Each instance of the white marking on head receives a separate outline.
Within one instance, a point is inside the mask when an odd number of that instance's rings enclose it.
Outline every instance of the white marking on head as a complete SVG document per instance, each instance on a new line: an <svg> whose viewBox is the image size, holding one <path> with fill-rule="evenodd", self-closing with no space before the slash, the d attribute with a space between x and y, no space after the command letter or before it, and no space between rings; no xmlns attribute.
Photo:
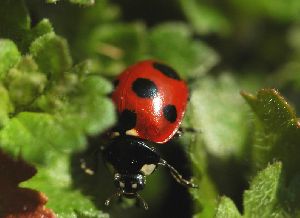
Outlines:
<svg viewBox="0 0 300 218"><path fill-rule="evenodd" d="M110 136L111 138L115 138L121 135L120 134L119 132L112 132Z"/></svg>
<svg viewBox="0 0 300 218"><path fill-rule="evenodd" d="M143 166L140 171L145 175L147 176L148 175L152 174L156 167L156 165L154 164L147 164L143 165Z"/></svg>
<svg viewBox="0 0 300 218"><path fill-rule="evenodd" d="M137 187L137 183L133 183L132 186L133 189L136 189Z"/></svg>
<svg viewBox="0 0 300 218"><path fill-rule="evenodd" d="M119 184L120 188L124 188L125 186L126 185L122 182L119 182Z"/></svg>
<svg viewBox="0 0 300 218"><path fill-rule="evenodd" d="M126 131L126 135L134 136L138 136L138 134L136 130L135 129L131 129Z"/></svg>

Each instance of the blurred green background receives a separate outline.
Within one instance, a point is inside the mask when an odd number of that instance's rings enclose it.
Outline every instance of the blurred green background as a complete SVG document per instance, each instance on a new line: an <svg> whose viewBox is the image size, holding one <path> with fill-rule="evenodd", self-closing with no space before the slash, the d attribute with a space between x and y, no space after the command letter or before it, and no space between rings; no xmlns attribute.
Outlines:
<svg viewBox="0 0 300 218"><path fill-rule="evenodd" d="M48 207L53 209L60 217L163 217L178 218L203 217L300 217L299 162L298 158L300 134L296 114L300 109L300 0L227 0L223 1L193 0L94 0L24 0L5 0L0 9L0 38L12 40L17 47L8 57L17 57L15 61L3 55L0 48L0 70L2 93L0 97L4 106L0 111L0 143L5 151L16 154L15 147L23 146L22 136L25 140L24 159L38 167L40 173L23 185L45 192L49 199ZM105 208L103 202L114 190L111 176L100 159L97 176L91 178L83 174L79 168L79 160L82 156L93 162L92 151L102 143L101 134L115 123L115 115L110 101L106 97L112 90L111 81L127 66L146 58L153 58L164 62L175 68L188 83L191 91L191 98L183 126L196 129L196 133L189 133L159 148L162 156L186 177L192 177L199 186L199 190L187 190L176 183L162 168L148 178L147 187L141 194L149 204L149 212L136 207L133 201L113 202L113 207ZM45 113L47 117L42 116L46 124L41 123L41 130L37 131L36 122L40 120L36 113ZM52 172L59 172L57 179L63 181L59 188L51 176ZM25 126L29 135L15 133ZM74 122L83 125L82 129L73 126ZM48 128L52 130L50 137L45 137ZM44 143L50 146L46 149L39 145ZM254 93L263 88L256 96L247 93ZM20 141L12 139L17 135ZM278 92L265 88L275 88ZM39 156L39 152L48 154ZM102 115L107 114L107 121ZM287 194L281 195L283 189Z"/></svg>

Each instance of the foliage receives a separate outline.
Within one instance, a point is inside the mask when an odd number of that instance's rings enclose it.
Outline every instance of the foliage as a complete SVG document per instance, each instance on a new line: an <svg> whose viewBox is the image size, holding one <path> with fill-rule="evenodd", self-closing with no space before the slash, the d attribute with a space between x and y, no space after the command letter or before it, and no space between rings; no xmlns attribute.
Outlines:
<svg viewBox="0 0 300 218"><path fill-rule="evenodd" d="M2 0L0 10L0 172L0 216L16 217L40 214L50 217L145 217L201 217L300 217L299 158L300 125L296 113L300 105L298 99L300 89L299 64L300 50L299 1L244 1L230 0L225 2L192 0L138 2L131 0L71 0L67 1L51 0ZM180 139L175 139L169 146L175 152L169 156L182 161L176 167L187 177L192 170L192 178L200 188L187 191L173 184L163 170L150 177L146 188L141 194L151 206L147 212L135 208L131 200L121 202L108 209L102 203L114 190L110 175L100 161L95 162L100 166L95 177L84 175L79 166L81 157L94 157L94 148L103 144L99 136L116 123L115 107L108 96L113 89L112 80L127 66L142 59L156 59L171 65L188 84L191 91L191 98L182 127L188 129L195 129L193 133L186 132ZM19 199L21 205L30 205L30 214L21 214L13 209L9 203L15 199L12 193L22 193L26 196ZM13 197L6 203L1 196ZM176 150L175 144L180 144L180 149ZM33 196L29 204L27 196ZM184 159L187 154L190 163Z"/></svg>

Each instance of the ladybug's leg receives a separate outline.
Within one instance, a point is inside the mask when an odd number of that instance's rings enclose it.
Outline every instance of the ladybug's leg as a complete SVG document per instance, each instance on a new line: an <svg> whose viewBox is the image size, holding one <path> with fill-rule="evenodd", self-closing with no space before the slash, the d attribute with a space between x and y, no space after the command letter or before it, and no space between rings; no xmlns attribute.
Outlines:
<svg viewBox="0 0 300 218"><path fill-rule="evenodd" d="M171 174L178 183L185 186L189 188L198 188L198 185L195 184L190 181L183 179L182 176L174 167L167 163L168 162L162 159L161 158L158 164L159 165L166 167L170 172Z"/></svg>
<svg viewBox="0 0 300 218"><path fill-rule="evenodd" d="M96 172L92 169L88 167L87 168L86 160L82 158L80 160L80 166L83 171L87 174L90 175L94 175L95 173Z"/></svg>
<svg viewBox="0 0 300 218"><path fill-rule="evenodd" d="M199 131L193 128L185 127L180 127L177 131L174 136L174 138L178 138L181 137L184 132L186 132L194 134L198 132L199 132Z"/></svg>
<svg viewBox="0 0 300 218"><path fill-rule="evenodd" d="M142 203L144 209L147 210L148 210L148 205L144 199L137 193L136 192L136 197L139 202Z"/></svg>
<svg viewBox="0 0 300 218"><path fill-rule="evenodd" d="M85 158L81 158L80 161L80 166L83 171L87 174L90 175L94 175L97 170L98 166L98 162L99 154L100 150L98 149L97 148L91 156L93 156L94 163L92 168L88 166L87 167L87 163Z"/></svg>
<svg viewBox="0 0 300 218"><path fill-rule="evenodd" d="M120 198L122 194L122 193L123 192L119 191L117 192L112 195L105 201L105 205L108 206L109 206L112 199L116 197Z"/></svg>

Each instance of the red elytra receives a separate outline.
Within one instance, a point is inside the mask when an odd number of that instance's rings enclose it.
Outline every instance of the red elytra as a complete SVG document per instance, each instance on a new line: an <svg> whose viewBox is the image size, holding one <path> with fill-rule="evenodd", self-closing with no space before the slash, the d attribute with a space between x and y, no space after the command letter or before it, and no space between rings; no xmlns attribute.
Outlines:
<svg viewBox="0 0 300 218"><path fill-rule="evenodd" d="M119 75L117 79L118 83L116 88L112 94L112 98L117 108L118 113L120 114L125 110L133 111L136 115L135 124L133 128L136 132L138 137L158 143L164 143L171 139L177 131L182 121L185 111L188 99L189 92L186 83L182 80L181 80L173 69L161 63L151 60L145 60L137 63L129 67ZM148 82L142 87L144 81ZM140 84L137 80L142 81Z"/></svg>

